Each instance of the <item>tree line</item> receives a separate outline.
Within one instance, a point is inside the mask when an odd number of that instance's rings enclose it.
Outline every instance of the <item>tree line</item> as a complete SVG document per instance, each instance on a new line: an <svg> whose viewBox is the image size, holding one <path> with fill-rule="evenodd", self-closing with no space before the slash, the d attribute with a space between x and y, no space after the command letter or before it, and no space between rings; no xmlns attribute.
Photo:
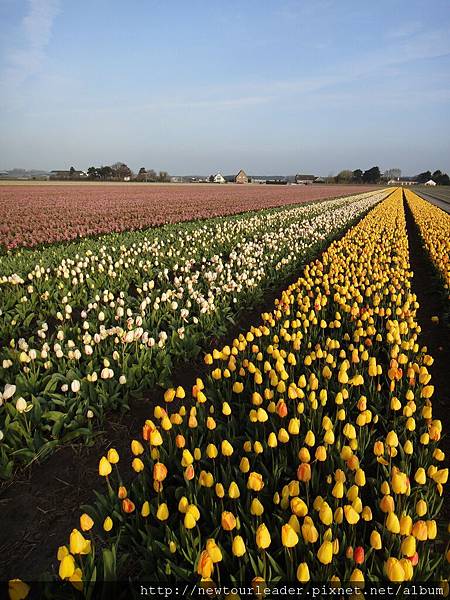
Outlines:
<svg viewBox="0 0 450 600"><path fill-rule="evenodd" d="M379 167L373 167L365 171L359 169L353 170L341 170L336 176L328 178L329 182L340 183L358 183L375 184L401 178L401 170L397 168L388 169L382 174ZM437 170L432 173L429 169L414 177L408 178L419 183L425 183L431 179L437 184L442 185L450 185L450 179L448 175Z"/></svg>
<svg viewBox="0 0 450 600"><path fill-rule="evenodd" d="M167 171L159 171L158 173L154 170L141 167L136 175L124 162L117 162L110 166L107 165L98 167L92 166L87 170L87 175L89 179L94 180L111 181L118 180L120 181L129 178L136 181L155 182L166 182L170 181L170 177Z"/></svg>
<svg viewBox="0 0 450 600"><path fill-rule="evenodd" d="M373 183L375 184L381 182L381 173L379 168L380 167L376 166L371 168L364 171L360 169L353 170L343 170L338 173L333 179L335 183L362 183L369 184Z"/></svg>
<svg viewBox="0 0 450 600"><path fill-rule="evenodd" d="M425 183L431 179L437 184L442 185L450 185L450 179L447 173L443 173L439 170L433 171L433 173L429 170L419 174L416 179L418 183Z"/></svg>

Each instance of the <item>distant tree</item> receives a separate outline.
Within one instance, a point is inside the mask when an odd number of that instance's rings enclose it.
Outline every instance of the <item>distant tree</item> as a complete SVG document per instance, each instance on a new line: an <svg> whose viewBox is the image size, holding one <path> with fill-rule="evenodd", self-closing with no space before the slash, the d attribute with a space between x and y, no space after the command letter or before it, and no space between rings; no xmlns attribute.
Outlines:
<svg viewBox="0 0 450 600"><path fill-rule="evenodd" d="M141 167L139 170L139 171L136 178L139 181L147 181L148 179L148 174L146 169L144 168L146 167Z"/></svg>
<svg viewBox="0 0 450 600"><path fill-rule="evenodd" d="M168 182L169 180L169 174L165 171L160 171L159 173L158 180L161 182Z"/></svg>
<svg viewBox="0 0 450 600"><path fill-rule="evenodd" d="M335 177L337 183L349 183L352 181L353 177L353 172L350 170L342 170L337 174L336 179Z"/></svg>
<svg viewBox="0 0 450 600"><path fill-rule="evenodd" d="M110 166L112 167L111 168L113 173L113 177L117 179L123 179L126 177L131 177L132 175L132 171L125 163L121 162L117 162Z"/></svg>
<svg viewBox="0 0 450 600"><path fill-rule="evenodd" d="M75 169L72 165L70 168L70 177L73 177L75 173Z"/></svg>
<svg viewBox="0 0 450 600"><path fill-rule="evenodd" d="M364 183L377 183L380 181L381 175L380 170L378 166L374 167L372 167L372 168L365 171L362 176L362 179Z"/></svg>
<svg viewBox="0 0 450 600"><path fill-rule="evenodd" d="M352 175L353 175L352 179L354 183L360 183L362 182L363 172L361 169L357 169L353 171Z"/></svg>
<svg viewBox="0 0 450 600"><path fill-rule="evenodd" d="M449 185L450 183L449 176L445 173L443 173L439 170L437 170L432 174L431 179L436 183L440 185Z"/></svg>
<svg viewBox="0 0 450 600"><path fill-rule="evenodd" d="M429 170L425 172L419 174L416 179L417 179L418 183L424 183L430 179L431 179L431 173Z"/></svg>
<svg viewBox="0 0 450 600"><path fill-rule="evenodd" d="M96 167L92 166L88 168L87 173L89 178L91 179L95 179L99 178L99 175L98 170Z"/></svg>
<svg viewBox="0 0 450 600"><path fill-rule="evenodd" d="M147 171L147 175L148 181L152 182L156 182L158 178L158 176L155 170L153 169L148 169Z"/></svg>
<svg viewBox="0 0 450 600"><path fill-rule="evenodd" d="M112 179L113 175L113 171L111 167L109 166L101 166L98 170L99 176L100 174L101 179L105 180Z"/></svg>
<svg viewBox="0 0 450 600"><path fill-rule="evenodd" d="M390 168L392 169L387 169L384 173L383 178L387 180L388 181L394 179L399 179L401 176L401 170L398 168Z"/></svg>

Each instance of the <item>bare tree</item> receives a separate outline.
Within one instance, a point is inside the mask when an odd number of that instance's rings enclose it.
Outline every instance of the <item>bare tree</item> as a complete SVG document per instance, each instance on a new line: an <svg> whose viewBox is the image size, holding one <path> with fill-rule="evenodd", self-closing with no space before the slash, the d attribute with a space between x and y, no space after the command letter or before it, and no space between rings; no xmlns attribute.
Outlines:
<svg viewBox="0 0 450 600"><path fill-rule="evenodd" d="M395 179L399 179L401 176L401 169L397 168L390 168L392 169L388 169L384 172L383 177L388 180Z"/></svg>

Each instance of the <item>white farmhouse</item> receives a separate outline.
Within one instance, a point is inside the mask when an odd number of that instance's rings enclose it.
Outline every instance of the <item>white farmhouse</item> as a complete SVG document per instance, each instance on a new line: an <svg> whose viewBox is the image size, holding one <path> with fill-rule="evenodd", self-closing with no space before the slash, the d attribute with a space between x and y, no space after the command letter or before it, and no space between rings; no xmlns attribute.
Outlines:
<svg viewBox="0 0 450 600"><path fill-rule="evenodd" d="M214 176L213 180L215 184L216 183L222 184L226 183L226 181L222 174L219 172Z"/></svg>
<svg viewBox="0 0 450 600"><path fill-rule="evenodd" d="M431 179L424 183L426 184L423 185L431 186L435 186L437 185L435 181Z"/></svg>

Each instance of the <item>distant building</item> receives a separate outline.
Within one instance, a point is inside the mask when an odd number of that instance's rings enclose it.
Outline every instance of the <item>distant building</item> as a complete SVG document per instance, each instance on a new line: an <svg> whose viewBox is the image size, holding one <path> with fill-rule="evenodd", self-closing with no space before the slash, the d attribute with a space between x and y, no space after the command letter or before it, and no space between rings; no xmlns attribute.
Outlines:
<svg viewBox="0 0 450 600"><path fill-rule="evenodd" d="M400 178L391 179L388 181L388 185L408 186L413 185L417 185L418 183L417 181L412 179L408 177L398 177Z"/></svg>
<svg viewBox="0 0 450 600"><path fill-rule="evenodd" d="M242 168L235 177L234 182L240 184L245 184L249 183L249 178Z"/></svg>
<svg viewBox="0 0 450 600"><path fill-rule="evenodd" d="M213 182L216 183L222 184L226 183L226 180L220 172L217 173L217 174L213 176Z"/></svg>
<svg viewBox="0 0 450 600"><path fill-rule="evenodd" d="M266 184L269 185L287 185L288 182L286 178L269 178L266 180Z"/></svg>
<svg viewBox="0 0 450 600"><path fill-rule="evenodd" d="M256 178L252 177L251 182L251 183L258 184L266 184L266 179L260 178Z"/></svg>
<svg viewBox="0 0 450 600"><path fill-rule="evenodd" d="M313 183L316 179L316 176L312 175L298 174L295 177L295 183L298 184L305 184L305 185Z"/></svg>
<svg viewBox="0 0 450 600"><path fill-rule="evenodd" d="M431 179L424 183L426 184L423 185L431 186L435 186L437 185L435 181Z"/></svg>
<svg viewBox="0 0 450 600"><path fill-rule="evenodd" d="M83 179L87 177L87 173L83 171L76 170L70 171L72 170L51 170L49 178L51 180L64 180L79 179Z"/></svg>

